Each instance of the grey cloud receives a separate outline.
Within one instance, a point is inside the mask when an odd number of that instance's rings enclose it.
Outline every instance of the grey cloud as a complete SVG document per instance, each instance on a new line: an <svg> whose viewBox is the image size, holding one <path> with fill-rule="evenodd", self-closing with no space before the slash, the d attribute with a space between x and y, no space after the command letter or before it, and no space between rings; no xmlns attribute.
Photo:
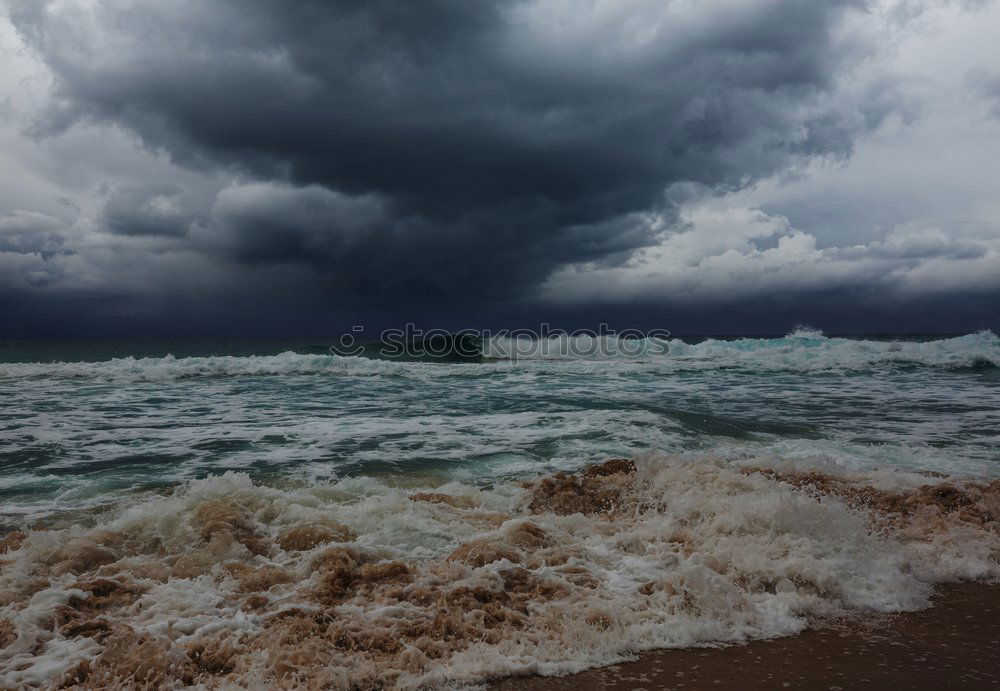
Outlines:
<svg viewBox="0 0 1000 691"><path fill-rule="evenodd" d="M988 244L981 240L956 238L940 232L933 232L909 236L893 234L884 242L874 243L865 249L864 254L881 258L903 260L923 261L934 258L954 260L977 259L986 255L989 250Z"/></svg>
<svg viewBox="0 0 1000 691"><path fill-rule="evenodd" d="M993 70L980 66L969 71L966 81L976 93L986 98L990 103L988 114L994 118L1000 119L1000 71Z"/></svg>
<svg viewBox="0 0 1000 691"><path fill-rule="evenodd" d="M884 240L857 245L820 248L815 237L789 225L788 220L752 209L726 206L722 199L684 209L684 231L663 236L658 246L638 252L626 266L600 267L588 263L566 268L554 274L544 288L548 300L559 305L582 300L627 304L657 296L659 303L680 306L696 304L721 306L747 298L768 299L782 297L786 302L807 301L812 293L856 298L860 294L880 295L899 304L934 293L975 296L980 303L1000 290L1000 272L996 271L1000 250L1000 236L995 225L972 224L946 230L932 225L914 224L896 227ZM998 316L994 307L991 318Z"/></svg>
<svg viewBox="0 0 1000 691"><path fill-rule="evenodd" d="M285 185L259 183L229 188L220 192L212 212L211 226L205 230L208 243L216 243L219 250L240 262L250 264L276 264L302 262L322 267L337 263L351 253L352 249L378 232L387 219L383 205L373 196L350 197L319 186L296 188Z"/></svg>
<svg viewBox="0 0 1000 691"><path fill-rule="evenodd" d="M187 203L183 190L174 185L164 184L145 184L143 185L128 185L118 188L110 194L103 208L102 221L110 232L123 235L175 236L184 234L193 219L186 207Z"/></svg>
<svg viewBox="0 0 1000 691"><path fill-rule="evenodd" d="M508 315L512 327L527 316L601 318L586 306L605 304L606 315L653 320L687 314L697 323L731 319L736 304L765 320L776 304L790 320L809 320L821 293L827 315L868 310L890 292L897 307L949 293L935 310L980 324L997 317L997 229L953 229L954 219L996 219L989 173L996 158L980 142L996 123L974 115L976 131L954 112L1000 103L991 72L970 76L963 94L933 78L942 54L899 72L891 42L916 35L905 60L924 54L918 19L948 4L857 0L708 2L537 0L391 2L387 0L220 0L210 3L139 0L0 0L37 66L35 84L54 84L22 144L44 187L11 165L0 207L33 193L34 208L65 219L60 226L18 216L21 230L0 233L0 302L27 325L57 302L67 323L130 313L148 330L157 319L212 325L253 322L258 309L276 324L319 325L332 314L384 315L419 320L433 314L468 327L468 315ZM690 209L712 197L739 211L687 219ZM75 210L50 203L62 194L75 198Z"/></svg>
<svg viewBox="0 0 1000 691"><path fill-rule="evenodd" d="M63 244L62 232L66 225L59 219L35 212L17 211L0 215L0 252L8 252L22 254L36 254L47 258L60 251Z"/></svg>
<svg viewBox="0 0 1000 691"><path fill-rule="evenodd" d="M145 0L105 0L88 9L33 0L10 2L10 15L24 38L52 69L58 85L48 132L81 120L121 125L138 134L146 145L187 166L231 169L272 187L237 205L223 194L204 230L235 261L251 264L298 262L323 272L337 293L380 297L459 294L509 298L530 289L562 264L583 261L617 262L656 239L634 216L649 212L672 215L664 188L686 180L717 190L740 188L808 157L849 155L856 136L881 122L894 100L869 93L857 98L840 90L838 78L871 48L842 38L842 21L858 2L763 0L732 9L710 6L693 17L664 2L635 2L602 11L553 2L435 0L427 3L248 0L173 5ZM186 219L149 204L156 191L130 187L108 200L104 217L113 233L181 235ZM355 221L354 199L378 198L379 214ZM566 26L547 26L549 15Z"/></svg>
<svg viewBox="0 0 1000 691"><path fill-rule="evenodd" d="M0 298L7 292L15 292L34 289L43 289L58 282L65 272L57 260L73 253L64 247L65 223L59 219L36 212L15 211L0 215L0 290Z"/></svg>

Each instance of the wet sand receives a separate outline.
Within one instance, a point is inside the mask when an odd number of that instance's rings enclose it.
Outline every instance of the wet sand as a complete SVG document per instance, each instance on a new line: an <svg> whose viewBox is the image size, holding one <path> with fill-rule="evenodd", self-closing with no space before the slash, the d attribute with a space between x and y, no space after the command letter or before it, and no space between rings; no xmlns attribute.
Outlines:
<svg viewBox="0 0 1000 691"><path fill-rule="evenodd" d="M506 679L493 688L506 691L617 689L704 689L725 688L758 689L791 688L826 689L881 688L905 689L1000 688L1000 585L964 584L939 587L933 607L919 612L882 616L870 619L834 622L796 636L724 648L668 650L645 653L636 661L562 677Z"/></svg>

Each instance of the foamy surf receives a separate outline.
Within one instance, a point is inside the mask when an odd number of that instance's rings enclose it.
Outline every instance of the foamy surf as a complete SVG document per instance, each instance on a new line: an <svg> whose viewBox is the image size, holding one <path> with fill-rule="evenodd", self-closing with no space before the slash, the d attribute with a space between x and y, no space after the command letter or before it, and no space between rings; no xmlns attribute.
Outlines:
<svg viewBox="0 0 1000 691"><path fill-rule="evenodd" d="M716 457L649 455L633 460L610 461L581 472L486 486L458 483L400 490L366 477L284 489L253 484L246 475L231 473L189 483L168 496L149 498L94 526L9 534L0 548L0 683L6 686L269 686L424 688L467 685L510 674L559 674L619 661L647 649L704 645L794 634L818 618L854 613L914 610L926 606L933 583L1000 576L1000 481L978 482L891 470L856 473L817 472L785 463L729 462Z"/></svg>

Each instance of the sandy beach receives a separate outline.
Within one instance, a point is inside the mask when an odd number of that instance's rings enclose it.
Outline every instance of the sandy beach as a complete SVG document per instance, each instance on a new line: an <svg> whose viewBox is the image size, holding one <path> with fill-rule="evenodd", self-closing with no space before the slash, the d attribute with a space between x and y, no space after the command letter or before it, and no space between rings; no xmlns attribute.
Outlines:
<svg viewBox="0 0 1000 691"><path fill-rule="evenodd" d="M799 688L814 689L889 688L901 689L996 688L1000 680L1000 585L975 583L943 586L936 592L932 607L919 612L834 622L807 630L801 635L721 648L669 650L644 653L636 661L557 678L511 678L498 683L493 688L504 691L615 689Z"/></svg>

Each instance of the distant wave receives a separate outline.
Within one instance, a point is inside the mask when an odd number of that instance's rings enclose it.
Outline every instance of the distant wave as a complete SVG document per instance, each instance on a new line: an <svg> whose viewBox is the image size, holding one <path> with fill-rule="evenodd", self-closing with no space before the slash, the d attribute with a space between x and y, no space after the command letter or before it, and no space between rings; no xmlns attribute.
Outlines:
<svg viewBox="0 0 1000 691"><path fill-rule="evenodd" d="M882 341L827 337L816 330L798 329L781 338L709 339L692 345L680 340L645 339L640 342L605 339L596 347L597 339L586 337L548 339L529 348L523 343L516 351L509 340L495 339L482 344L484 362L456 363L426 359L422 361L285 352L277 355L244 356L120 358L98 362L0 363L0 379L59 378L86 378L143 381L168 381L182 378L287 375L376 376L474 376L496 372L498 364L512 363L509 354L517 351L516 365L526 368L567 370L583 374L615 368L645 368L652 371L731 369L798 372L859 371L893 367L922 367L942 369L990 369L1000 367L1000 338L990 331L931 341Z"/></svg>
<svg viewBox="0 0 1000 691"><path fill-rule="evenodd" d="M931 341L877 340L827 337L820 331L806 327L800 327L780 338L709 339L693 344L677 339L664 340L653 338L634 340L585 336L551 338L544 341L493 339L483 344L483 355L488 359L507 360L513 354L516 361L615 361L648 362L675 370L729 368L768 371L864 370L887 365L928 367L950 369L1000 367L1000 338L990 331Z"/></svg>
<svg viewBox="0 0 1000 691"><path fill-rule="evenodd" d="M711 367L734 367L751 369L805 371L836 370L864 370L886 365L931 367L944 369L1000 367L1000 339L989 330L959 337L921 342L909 341L880 341L826 337L819 331L799 329L779 339L708 340L692 346L677 340L671 342L671 357L691 365L698 363Z"/></svg>
<svg viewBox="0 0 1000 691"><path fill-rule="evenodd" d="M173 356L144 358L127 357L98 362L10 363L0 364L0 377L13 378L65 377L162 381L196 377L253 376L330 373L357 374L378 374L388 363L362 358L352 358L329 355L302 355L291 351L271 356L222 356L177 358Z"/></svg>

